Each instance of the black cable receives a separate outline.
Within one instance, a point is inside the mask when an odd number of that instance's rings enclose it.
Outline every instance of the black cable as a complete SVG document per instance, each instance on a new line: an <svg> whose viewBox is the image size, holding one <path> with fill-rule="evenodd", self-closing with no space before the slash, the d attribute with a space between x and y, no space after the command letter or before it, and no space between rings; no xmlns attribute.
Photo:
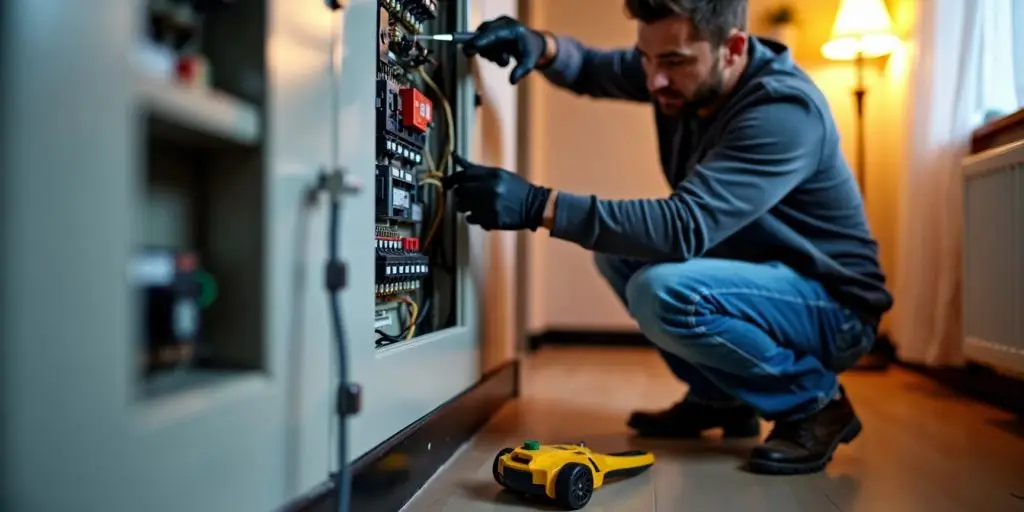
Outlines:
<svg viewBox="0 0 1024 512"><path fill-rule="evenodd" d="M404 341L404 338L391 335L379 329L375 329L375 333L379 336L375 343L378 348L397 343Z"/></svg>
<svg viewBox="0 0 1024 512"><path fill-rule="evenodd" d="M425 319L430 308L431 302L428 298L423 303L417 317L406 323L406 325L397 335L391 335L380 329L375 329L375 333L379 336L376 342L376 347L381 347L401 342L406 341L405 337L414 326L419 330Z"/></svg>
<svg viewBox="0 0 1024 512"><path fill-rule="evenodd" d="M418 313L418 316L415 320L415 325L418 332L421 328L421 326L424 322L428 315L432 302L431 298L427 296L424 300Z"/></svg>
<svg viewBox="0 0 1024 512"><path fill-rule="evenodd" d="M339 242L341 231L341 208L340 199L332 194L330 202L330 214L328 226L328 256L325 268L325 283L328 293L333 332L336 343L339 388L337 400L338 426L337 457L339 466L335 480L337 505L337 512L348 512L351 492L351 482L347 454L347 415L354 410L354 404L348 403L352 397L347 379L347 360L345 336L340 301L340 292L344 288L346 279L344 262L339 259Z"/></svg>
<svg viewBox="0 0 1024 512"><path fill-rule="evenodd" d="M378 348L384 346L405 341L405 337L413 325L410 321L397 335L391 335L380 329L375 329L375 333L379 336L375 343Z"/></svg>

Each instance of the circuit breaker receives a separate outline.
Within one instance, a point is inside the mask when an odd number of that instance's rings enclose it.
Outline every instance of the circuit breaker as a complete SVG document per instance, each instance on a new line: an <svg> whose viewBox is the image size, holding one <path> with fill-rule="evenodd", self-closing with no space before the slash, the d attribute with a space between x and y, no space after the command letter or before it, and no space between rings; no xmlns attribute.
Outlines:
<svg viewBox="0 0 1024 512"><path fill-rule="evenodd" d="M417 336L444 326L444 319L437 313L452 310L452 296L444 294L441 272L442 247L452 241L443 228L447 217L440 180L446 172L454 144L451 114L452 106L447 93L438 84L451 69L454 52L433 52L414 39L416 34L442 28L438 4L432 0L379 0L378 16L376 108L375 227L375 319L376 345L381 348L411 340ZM430 310L430 305L441 302L450 304Z"/></svg>

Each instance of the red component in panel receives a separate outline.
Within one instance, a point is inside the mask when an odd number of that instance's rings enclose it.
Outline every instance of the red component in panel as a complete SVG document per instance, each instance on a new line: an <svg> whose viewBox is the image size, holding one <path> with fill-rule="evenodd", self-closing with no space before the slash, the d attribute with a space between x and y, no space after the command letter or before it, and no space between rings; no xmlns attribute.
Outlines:
<svg viewBox="0 0 1024 512"><path fill-rule="evenodd" d="M404 249L408 251L419 251L419 238L409 237L408 238L404 238L403 243Z"/></svg>
<svg viewBox="0 0 1024 512"><path fill-rule="evenodd" d="M400 96L402 107L402 118L404 126L422 132L426 132L432 120L432 116L433 112L432 103L425 95L415 88L405 88L400 90Z"/></svg>
<svg viewBox="0 0 1024 512"><path fill-rule="evenodd" d="M175 70L176 79L184 85L201 87L209 85L209 64L204 56L197 54L180 57L176 63Z"/></svg>
<svg viewBox="0 0 1024 512"><path fill-rule="evenodd" d="M177 261L177 265L179 272L188 273L195 271L198 266L198 259L193 253L183 253L178 256Z"/></svg>

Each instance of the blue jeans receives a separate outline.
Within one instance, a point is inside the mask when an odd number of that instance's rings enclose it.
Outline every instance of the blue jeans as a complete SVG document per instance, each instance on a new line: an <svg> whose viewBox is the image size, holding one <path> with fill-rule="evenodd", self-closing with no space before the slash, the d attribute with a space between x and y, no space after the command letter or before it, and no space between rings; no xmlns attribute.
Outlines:
<svg viewBox="0 0 1024 512"><path fill-rule="evenodd" d="M687 399L711 405L749 404L766 420L796 419L819 411L838 393L838 374L849 368L873 345L877 328L831 298L817 281L806 278L781 263L758 264L731 260L701 258L682 263L647 263L596 253L596 266L637 322L642 333L658 348L673 373L690 387Z"/></svg>

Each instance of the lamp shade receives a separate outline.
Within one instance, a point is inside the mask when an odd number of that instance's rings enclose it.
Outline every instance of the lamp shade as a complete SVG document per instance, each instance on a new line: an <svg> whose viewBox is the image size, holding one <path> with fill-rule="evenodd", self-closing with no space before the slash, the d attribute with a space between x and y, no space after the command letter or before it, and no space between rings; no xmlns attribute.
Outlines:
<svg viewBox="0 0 1024 512"><path fill-rule="evenodd" d="M890 54L896 49L900 41L893 31L893 23L884 0L842 0L832 30L830 39L821 49L824 57L831 60L852 60L859 57L874 58Z"/></svg>

